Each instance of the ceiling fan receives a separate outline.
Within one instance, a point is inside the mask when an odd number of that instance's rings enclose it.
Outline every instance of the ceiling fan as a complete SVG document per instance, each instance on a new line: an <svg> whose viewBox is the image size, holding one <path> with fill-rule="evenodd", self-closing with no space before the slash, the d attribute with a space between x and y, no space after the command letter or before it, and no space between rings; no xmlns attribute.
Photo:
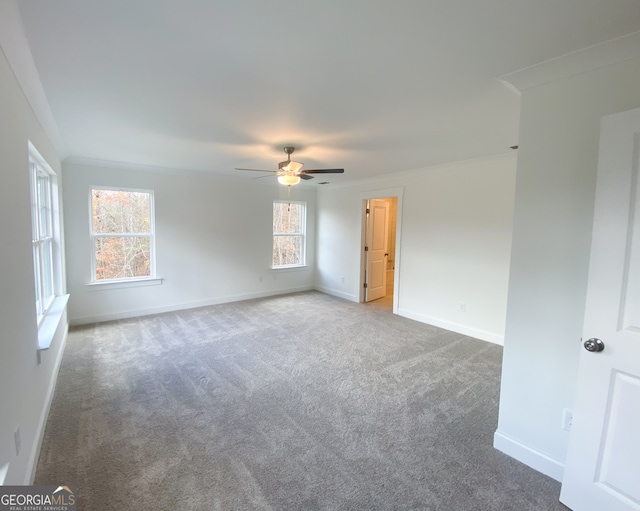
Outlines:
<svg viewBox="0 0 640 511"><path fill-rule="evenodd" d="M258 169L236 168L236 170L262 172L273 173L278 177L278 181L284 185L290 186L298 184L302 178L304 180L314 179L310 174L339 174L344 173L344 169L326 169L302 170L303 163L291 160L291 155L296 149L291 146L286 146L283 151L287 154L287 160L278 164L278 170L264 170Z"/></svg>

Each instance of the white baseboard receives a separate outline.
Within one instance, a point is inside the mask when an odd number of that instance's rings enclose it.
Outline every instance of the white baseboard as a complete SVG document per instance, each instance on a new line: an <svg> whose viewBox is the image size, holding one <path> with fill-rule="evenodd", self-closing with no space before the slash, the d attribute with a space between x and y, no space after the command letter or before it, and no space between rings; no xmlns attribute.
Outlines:
<svg viewBox="0 0 640 511"><path fill-rule="evenodd" d="M441 328L499 345L504 345L504 336L496 333L473 328L460 324L437 318L416 313L405 309L399 308L397 313L401 316Z"/></svg>
<svg viewBox="0 0 640 511"><path fill-rule="evenodd" d="M337 290L329 288L322 286L316 286L314 289L321 292L327 294L348 300L353 302L357 302L359 301L357 296Z"/></svg>
<svg viewBox="0 0 640 511"><path fill-rule="evenodd" d="M175 304L165 306L146 309L140 309L100 315L75 318L70 319L71 326L117 320L176 311L233 302L299 292L309 291L314 290L313 286L303 286L301 287L291 288L272 291L234 295L230 295L213 299L191 302Z"/></svg>
<svg viewBox="0 0 640 511"><path fill-rule="evenodd" d="M48 388L43 408L41 412L36 430L35 439L29 456L25 478L24 485L33 485L35 477L46 425L56 386L58 375L66 345L68 334L68 325L66 325L60 343L60 347L58 351ZM62 319L66 322L66 316Z"/></svg>
<svg viewBox="0 0 640 511"><path fill-rule="evenodd" d="M494 432L494 448L534 469L560 482L562 481L564 472L564 464L506 435L499 431Z"/></svg>

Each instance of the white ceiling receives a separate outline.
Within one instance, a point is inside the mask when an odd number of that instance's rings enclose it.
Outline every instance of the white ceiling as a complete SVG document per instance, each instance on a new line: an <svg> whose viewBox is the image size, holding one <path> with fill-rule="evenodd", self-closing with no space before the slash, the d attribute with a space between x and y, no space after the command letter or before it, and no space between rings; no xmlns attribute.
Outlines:
<svg viewBox="0 0 640 511"><path fill-rule="evenodd" d="M65 147L63 156L237 175L245 180L256 176L232 170L235 166L274 169L285 157L281 147L292 144L298 148L294 157L308 168L345 167L344 176L330 176L336 182L502 153L518 142L519 96L497 77L582 48L640 30L640 0L325 0L316 2L305 0L17 0L35 64Z"/></svg>

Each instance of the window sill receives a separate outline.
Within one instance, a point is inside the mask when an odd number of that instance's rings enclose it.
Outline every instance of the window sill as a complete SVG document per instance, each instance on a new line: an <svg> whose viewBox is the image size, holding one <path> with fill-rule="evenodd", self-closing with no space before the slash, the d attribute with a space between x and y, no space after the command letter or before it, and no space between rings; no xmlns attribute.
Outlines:
<svg viewBox="0 0 640 511"><path fill-rule="evenodd" d="M122 280L96 281L86 284L87 290L92 291L118 289L124 288L141 287L162 285L163 278L157 277L152 277L150 278L146 278Z"/></svg>
<svg viewBox="0 0 640 511"><path fill-rule="evenodd" d="M70 295L66 294L55 298L51 306L44 316L39 325L38 330L38 351L41 351L49 349L53 341L56 332L66 309Z"/></svg>
<svg viewBox="0 0 640 511"><path fill-rule="evenodd" d="M281 272L290 271L305 271L309 269L309 265L290 265L292 266L287 266L271 267L272 272L273 271Z"/></svg>

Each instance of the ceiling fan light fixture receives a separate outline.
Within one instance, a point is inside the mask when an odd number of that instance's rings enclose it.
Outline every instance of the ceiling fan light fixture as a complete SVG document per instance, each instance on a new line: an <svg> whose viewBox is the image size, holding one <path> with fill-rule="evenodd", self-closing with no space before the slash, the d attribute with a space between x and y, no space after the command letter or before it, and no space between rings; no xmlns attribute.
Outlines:
<svg viewBox="0 0 640 511"><path fill-rule="evenodd" d="M291 155L296 149L292 146L285 146L284 151L287 155L287 160L278 163L278 170L253 169L247 168L236 168L236 170L251 171L269 173L275 174L278 178L279 183L289 187L300 183L301 179L308 180L314 177L308 174L340 174L344 173L344 169L328 169L302 170L304 163L291 160Z"/></svg>
<svg viewBox="0 0 640 511"><path fill-rule="evenodd" d="M290 186L298 184L301 180L299 176L295 175L286 174L284 175L278 176L278 179L279 183L288 186Z"/></svg>
<svg viewBox="0 0 640 511"><path fill-rule="evenodd" d="M289 171L296 173L300 171L303 167L303 163L298 162L289 160L287 161L281 162L279 165L280 170Z"/></svg>

